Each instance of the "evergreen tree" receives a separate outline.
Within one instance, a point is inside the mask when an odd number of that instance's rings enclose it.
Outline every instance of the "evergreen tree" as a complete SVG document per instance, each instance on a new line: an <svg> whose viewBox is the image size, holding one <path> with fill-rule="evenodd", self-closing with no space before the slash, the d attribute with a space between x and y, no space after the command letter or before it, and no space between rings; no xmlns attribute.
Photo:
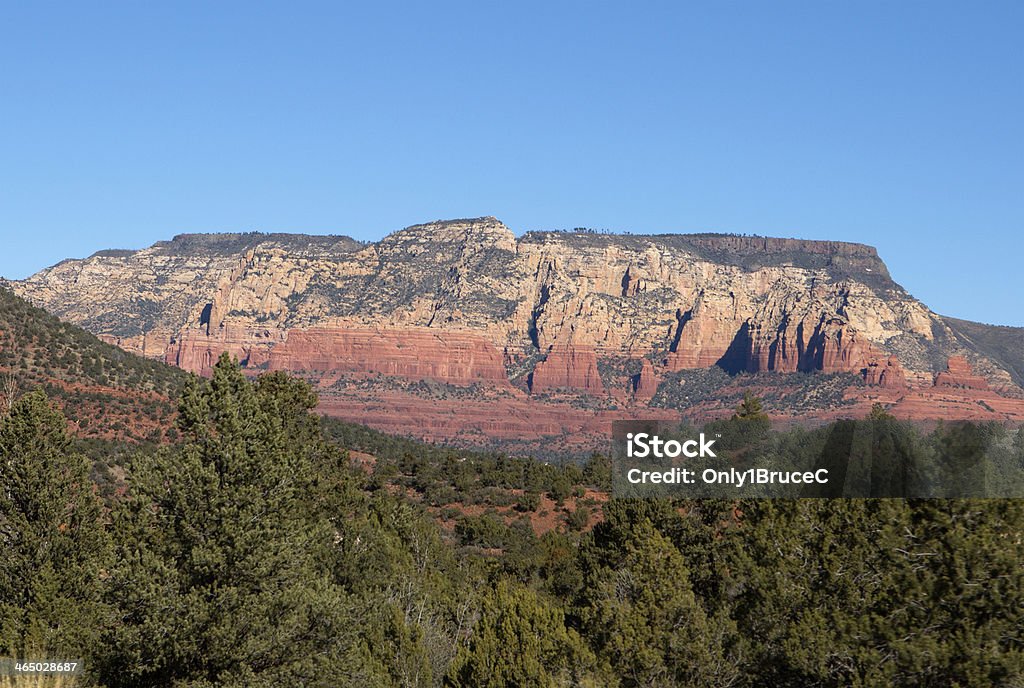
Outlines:
<svg viewBox="0 0 1024 688"><path fill-rule="evenodd" d="M827 484L812 484L804 487L802 495L820 497L906 497L925 496L930 493L933 478L928 453L916 429L908 423L902 422L885 412L876 404L868 419L862 421L846 420L837 421L827 428L827 437L815 462L814 469L827 469L829 480Z"/></svg>
<svg viewBox="0 0 1024 688"><path fill-rule="evenodd" d="M338 548L335 566L336 580L355 597L352 623L360 638L360 664L366 671L352 685L407 686L437 685L449 669L460 636L477 604L477 596L453 549L444 542L434 520L405 501L386 494L378 494L360 504L341 525L337 534Z"/></svg>
<svg viewBox="0 0 1024 688"><path fill-rule="evenodd" d="M541 688L558 686L605 685L596 683L589 667L593 664L593 657L575 631L566 628L563 614L555 601L542 598L530 589L503 581L484 599L479 619L467 646L458 655L448 676L447 685L457 688L511 688L527 686Z"/></svg>
<svg viewBox="0 0 1024 688"><path fill-rule="evenodd" d="M990 430L980 424L961 422L949 424L933 433L933 439L936 446L936 460L938 476L938 495L948 497L985 497L991 467L988 455L994 438Z"/></svg>
<svg viewBox="0 0 1024 688"><path fill-rule="evenodd" d="M1024 560L1024 501L1015 499L965 500L919 500L909 504L909 517L900 524L904 531L895 562L887 567L894 581L884 626L887 637L900 640L889 644L898 664L897 684L976 686L1014 685L1024 681L1024 646L1021 641L1024 624Z"/></svg>
<svg viewBox="0 0 1024 688"><path fill-rule="evenodd" d="M894 500L801 500L746 500L737 505L743 514L740 527L721 543L728 551L727 580L723 586L734 598L728 603L738 628L739 655L747 658L751 684L789 686L872 686L903 685L891 679L897 667L885 659L893 650L887 646L893 633L898 633L898 605L921 603L915 596L905 600L892 597L898 589L893 573L893 556L902 544L900 524L907 522L905 502Z"/></svg>
<svg viewBox="0 0 1024 688"><path fill-rule="evenodd" d="M713 421L705 425L704 432L712 436L722 435L717 441L716 448L724 450L731 450L745 448L763 441L771 429L770 419L764 410L762 400L747 390L730 419Z"/></svg>
<svg viewBox="0 0 1024 688"><path fill-rule="evenodd" d="M612 466L611 457L595 452L588 459L584 466L584 478L589 485L605 491L611 491L612 487Z"/></svg>
<svg viewBox="0 0 1024 688"><path fill-rule="evenodd" d="M627 544L626 555L615 567L603 568L584 585L579 613L588 637L602 659L608 661L624 686L651 687L724 685L737 674L722 658L719 634L713 631L690 586L690 575L680 552L645 520L633 528L633 539Z"/></svg>
<svg viewBox="0 0 1024 688"><path fill-rule="evenodd" d="M748 391L744 393L744 398L737 407L733 418L744 420L760 420L769 418L763 409L763 404L762 400L751 392Z"/></svg>
<svg viewBox="0 0 1024 688"><path fill-rule="evenodd" d="M13 403L10 414L0 419L0 607L0 655L36 658L81 658L94 648L97 632L107 620L106 609L101 603L101 582L110 559L110 543L102 521L102 508L88 473L88 461L71 449L64 416L50 406L42 392L34 392Z"/></svg>
<svg viewBox="0 0 1024 688"><path fill-rule="evenodd" d="M335 685L351 670L345 596L330 580L329 562L332 535L329 522L309 506L317 485L311 450L313 432L300 418L311 398L277 379L255 386L244 378L238 365L225 355L218 362L209 381L192 380L181 401L179 426L185 440L183 447L138 457L130 473L131 497L122 507L117 520L120 561L111 592L119 600L125 623L113 633L113 651L107 661L107 680L112 686L163 683L194 686Z"/></svg>
<svg viewBox="0 0 1024 688"><path fill-rule="evenodd" d="M872 406L867 419L873 421L880 421L892 419L894 417L887 412L886 406L876 401Z"/></svg>

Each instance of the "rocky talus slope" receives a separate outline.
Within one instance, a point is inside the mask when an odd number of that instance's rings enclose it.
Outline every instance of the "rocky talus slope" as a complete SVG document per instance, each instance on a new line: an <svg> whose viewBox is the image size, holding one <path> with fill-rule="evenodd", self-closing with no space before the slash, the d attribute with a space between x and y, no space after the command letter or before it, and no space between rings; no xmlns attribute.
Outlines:
<svg viewBox="0 0 1024 688"><path fill-rule="evenodd" d="M600 433L612 417L725 414L741 387L762 387L773 413L781 417L826 418L863 413L876 400L887 404L898 416L1024 420L1021 365L1024 337L1015 348L1012 327L989 339L983 325L939 317L894 282L873 247L855 244L723 235L609 235L586 232L532 232L518 238L494 217L414 225L367 245L345 237L261 234L180 236L140 251L103 251L83 260L68 260L11 286L19 295L123 348L204 374L223 350L234 354L251 370L285 370L306 376L320 387L324 412L433 439L516 438Z"/></svg>

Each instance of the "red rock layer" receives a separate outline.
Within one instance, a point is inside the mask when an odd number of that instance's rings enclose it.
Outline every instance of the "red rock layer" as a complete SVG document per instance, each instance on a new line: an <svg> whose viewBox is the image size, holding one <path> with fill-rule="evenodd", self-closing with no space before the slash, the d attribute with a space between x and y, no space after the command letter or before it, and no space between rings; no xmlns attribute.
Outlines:
<svg viewBox="0 0 1024 688"><path fill-rule="evenodd" d="M874 359L882 355L874 346L858 333L839 321L823 319L817 322L799 321L776 327L766 326L747 320L738 326L727 320L706 320L698 317L688 320L683 317L673 351L665 359L666 368L670 371L719 365L731 372L860 372Z"/></svg>
<svg viewBox="0 0 1024 688"><path fill-rule="evenodd" d="M311 328L289 331L286 341L270 350L269 369L296 372L342 372L373 373L417 379L433 379L461 385L483 382L508 385L502 354L487 340L472 334L436 331L425 328L366 329L348 328Z"/></svg>
<svg viewBox="0 0 1024 688"><path fill-rule="evenodd" d="M594 394L604 394L604 387L598 370L596 353L592 348L576 346L559 346L552 349L545 360L537 364L530 380L530 391L534 393L558 389L570 389L583 391Z"/></svg>
<svg viewBox="0 0 1024 688"><path fill-rule="evenodd" d="M665 365L669 371L674 372L686 369L705 368L716 365L731 347L737 336L737 324L729 321L709 320L697 320L683 321L672 350L666 358Z"/></svg>
<svg viewBox="0 0 1024 688"><path fill-rule="evenodd" d="M961 356L953 356L948 359L947 370L939 373L935 379L935 387L958 388L984 390L990 389L988 383L983 377L976 375L970 363Z"/></svg>
<svg viewBox="0 0 1024 688"><path fill-rule="evenodd" d="M895 389L905 389L907 385L905 373L896 356L890 356L884 363L875 358L869 362L865 370L865 381L869 385Z"/></svg>
<svg viewBox="0 0 1024 688"><path fill-rule="evenodd" d="M1024 400L1000 396L992 390L937 388L932 386L901 388L881 386L853 386L846 389L843 404L826 409L819 409L809 412L777 407L768 410L774 420L783 423L827 422L839 419L864 418L871 412L873 404L880 403L897 418L916 421L964 420L1024 423ZM732 408L713 398L684 410L687 417L701 419L728 417L732 412ZM747 391L763 396L770 392L779 393L778 387L760 387L756 384L738 379L718 391L723 398Z"/></svg>
<svg viewBox="0 0 1024 688"><path fill-rule="evenodd" d="M203 376L208 376L220 355L226 352L241 362L245 367L261 367L267 365L271 348L285 337L283 331L266 329L257 331L235 326L222 326L207 333L207 328L184 330L167 346L164 356L165 362Z"/></svg>
<svg viewBox="0 0 1024 688"><path fill-rule="evenodd" d="M650 400L655 394L658 384L657 376L653 365L648 359L644 359L641 370L637 377L636 383L633 396L635 400L645 402Z"/></svg>
<svg viewBox="0 0 1024 688"><path fill-rule="evenodd" d="M941 388L932 387L903 390L869 387L858 390L850 390L848 398L852 405L817 414L821 420L831 420L836 418L863 417L869 412L873 403L879 402L885 404L889 412L901 419L924 421L945 420L964 420L1024 423L1024 400L1003 397L990 390Z"/></svg>
<svg viewBox="0 0 1024 688"><path fill-rule="evenodd" d="M669 334L673 339L669 352L664 361L664 365L669 372L675 372L687 369L704 368L716 365L732 346L743 326L743 319L737 319L735 312L725 313L720 305L710 305L702 293L689 311L676 310L676 322Z"/></svg>
<svg viewBox="0 0 1024 688"><path fill-rule="evenodd" d="M549 451L608 449L612 421L634 419L671 420L680 418L678 412L665 409L591 410L574 407L569 403L540 400L521 394L514 394L498 398L475 398L471 401L455 399L423 398L399 391L373 391L335 388L321 391L318 411L328 416L364 424L382 431L432 441L487 445L495 441L511 441L519 445Z"/></svg>

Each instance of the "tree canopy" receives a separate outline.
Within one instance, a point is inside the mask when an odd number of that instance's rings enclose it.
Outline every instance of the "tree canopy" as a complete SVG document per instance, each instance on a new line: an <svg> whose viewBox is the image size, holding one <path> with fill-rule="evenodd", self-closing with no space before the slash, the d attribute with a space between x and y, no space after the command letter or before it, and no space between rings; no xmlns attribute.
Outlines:
<svg viewBox="0 0 1024 688"><path fill-rule="evenodd" d="M60 413L37 391L19 398L0 421L0 652L17 657L81 656L89 669L82 684L102 686L644 686L1011 686L1024 681L1024 506L1019 499L613 499L588 501L586 489L606 487L610 471L606 458L594 455L585 466L551 466L525 459L420 445L358 428L324 423L312 411L317 401L309 385L276 372L249 381L234 360L222 356L209 380L191 379L181 397L176 445L120 447L124 480L102 499ZM787 454L805 462L842 460L852 481L875 481L893 491L974 460L988 466L987 481L1024 457L1022 432L989 425L947 424L924 434L879 409L866 419L769 433L753 396L731 418L704 426L723 433L721 460L756 462ZM547 518L553 528L538 537L532 518Z"/></svg>

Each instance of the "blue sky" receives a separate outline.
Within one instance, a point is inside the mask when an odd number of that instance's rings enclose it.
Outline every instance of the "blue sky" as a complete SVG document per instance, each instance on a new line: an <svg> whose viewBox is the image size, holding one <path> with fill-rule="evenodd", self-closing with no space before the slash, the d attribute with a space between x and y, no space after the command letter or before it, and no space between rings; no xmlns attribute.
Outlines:
<svg viewBox="0 0 1024 688"><path fill-rule="evenodd" d="M139 248L182 232L263 230L346 234L371 240L409 224L441 218L496 215L516 231L582 226L639 232L720 231L855 241L876 245L897 280L939 313L1001 324L1024 325L1019 283L1024 245L1024 51L1021 47L1024 3L805 2L539 3L20 3L0 1L0 274L17 279L57 261L112 247Z"/></svg>

